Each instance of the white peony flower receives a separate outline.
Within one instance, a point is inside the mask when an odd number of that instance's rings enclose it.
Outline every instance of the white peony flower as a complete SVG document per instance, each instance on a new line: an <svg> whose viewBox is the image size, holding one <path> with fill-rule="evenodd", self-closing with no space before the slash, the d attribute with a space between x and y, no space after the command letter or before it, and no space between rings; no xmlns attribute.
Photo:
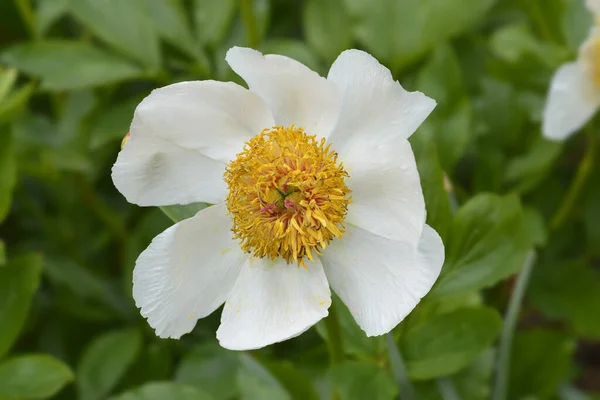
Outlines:
<svg viewBox="0 0 600 400"><path fill-rule="evenodd" d="M578 59L574 62L564 64L556 72L552 79L543 115L542 130L543 136L552 140L563 140L582 128L591 118L600 106L600 27L594 26L585 42L580 46ZM594 14L597 20L600 15L600 0L586 0L586 4L589 10Z"/></svg>
<svg viewBox="0 0 600 400"><path fill-rule="evenodd" d="M225 303L217 336L223 347L238 350L254 349L297 336L326 316L331 302L330 285L348 307L358 324L370 336L387 333L401 321L431 288L439 274L445 256L442 241L435 231L425 224L425 207L420 181L411 146L407 139L435 107L435 102L421 93L405 91L386 68L365 52L354 50L344 51L333 64L326 79L296 61L280 55L263 55L255 50L235 47L228 51L226 61L247 82L250 91L232 82L203 81L179 83L155 90L137 106L129 136L111 172L116 188L131 202L145 207L202 202L216 204L160 233L136 261L133 294L136 304L160 337L177 338L191 331L199 318L206 317Z"/></svg>

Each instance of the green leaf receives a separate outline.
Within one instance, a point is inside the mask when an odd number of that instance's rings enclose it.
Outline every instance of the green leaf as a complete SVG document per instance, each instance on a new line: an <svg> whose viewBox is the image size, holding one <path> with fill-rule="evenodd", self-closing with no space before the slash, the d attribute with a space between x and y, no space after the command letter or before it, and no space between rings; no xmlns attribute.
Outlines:
<svg viewBox="0 0 600 400"><path fill-rule="evenodd" d="M24 109L34 92L35 88L35 82L31 82L24 85L7 95L4 99L0 101L0 124L11 120Z"/></svg>
<svg viewBox="0 0 600 400"><path fill-rule="evenodd" d="M590 33L590 28L593 24L594 16L585 6L585 2L576 0L567 0L567 11L563 15L563 33L570 49L574 52L578 51L580 46Z"/></svg>
<svg viewBox="0 0 600 400"><path fill-rule="evenodd" d="M431 294L433 298L459 294L490 286L518 271L522 266L532 245L521 206L517 197L513 196L502 197L491 194L480 194L470 199L455 215L446 240L446 259L441 276Z"/></svg>
<svg viewBox="0 0 600 400"><path fill-rule="evenodd" d="M587 249L590 254L596 255L600 255L600 246L597 245L600 243L600 207L598 206L600 203L600 187L592 178L589 183L590 189L587 195L583 211L584 215L583 221L588 244Z"/></svg>
<svg viewBox="0 0 600 400"><path fill-rule="evenodd" d="M600 274L588 264L581 262L560 262L562 263L543 264L534 270L530 291L531 300L536 307L549 317L568 322L573 328L577 334L587 338L600 339L600 315L592 305L600 304Z"/></svg>
<svg viewBox="0 0 600 400"><path fill-rule="evenodd" d="M214 47L218 46L224 39L231 25L233 18L238 7L238 1L234 0L223 0L219 1L207 0L194 0L194 17L198 38L205 46Z"/></svg>
<svg viewBox="0 0 600 400"><path fill-rule="evenodd" d="M417 156L416 159L427 210L427 223L434 228L443 239L445 239L451 222L451 206L449 194L446 189L444 173L441 167L438 157L438 150L434 141L430 141L423 142L423 147L415 152ZM419 131L418 135L422 134Z"/></svg>
<svg viewBox="0 0 600 400"><path fill-rule="evenodd" d="M339 322L342 332L343 344L343 348L345 352L363 359L370 359L375 360L379 356L378 351L380 347L377 342L383 338L368 338L355 321L354 318L344 303L338 297L334 295L334 301ZM323 320L316 325L316 329L319 335L328 341L328 334Z"/></svg>
<svg viewBox="0 0 600 400"><path fill-rule="evenodd" d="M509 383L509 399L518 399L530 396L534 398L543 399L551 398L561 384L568 379L571 367L571 359L575 346L575 342L563 333L549 330L536 329L530 331L520 332L516 334L511 353L511 365Z"/></svg>
<svg viewBox="0 0 600 400"><path fill-rule="evenodd" d="M195 386L204 390L213 396L218 399L229 399L237 396L239 392L236 386L231 383L235 381L237 372L240 367L240 362L237 354L226 350L216 344L208 343L196 346L190 351L185 356L179 365L175 375L175 379L180 382Z"/></svg>
<svg viewBox="0 0 600 400"><path fill-rule="evenodd" d="M28 398L43 399L51 397L60 391L63 387L74 379L73 373L67 365L51 356L42 354L27 354L29 355L18 356L8 359L0 363L0 397L17 398Z"/></svg>
<svg viewBox="0 0 600 400"><path fill-rule="evenodd" d="M406 0L402 1L386 0L375 6L368 0L345 0L351 14L357 22L355 32L357 37L377 59L383 62L389 62L395 69L404 65L425 53L438 44L463 32L482 19L495 2L495 0L481 0L474 2L470 0Z"/></svg>
<svg viewBox="0 0 600 400"><path fill-rule="evenodd" d="M487 348L495 341L499 334L502 326L502 319L494 309L483 307L479 308L467 308L444 314L434 316L414 326L410 326L401 339L401 347L406 363L409 376L413 379L429 379L453 374L471 363Z"/></svg>
<svg viewBox="0 0 600 400"><path fill-rule="evenodd" d="M6 131L0 131L0 223L4 220L10 209L13 193L17 180L17 162L12 135Z"/></svg>
<svg viewBox="0 0 600 400"><path fill-rule="evenodd" d="M174 222L176 223L188 218L190 218L197 214L201 210L209 206L209 204L205 203L195 203L187 205L179 205L163 206L159 207L164 214Z"/></svg>
<svg viewBox="0 0 600 400"><path fill-rule="evenodd" d="M116 56L99 49L88 43L63 40L47 40L16 45L5 51L0 57L3 62L14 66L27 73L38 76L42 79L42 87L51 90L79 89L103 85L133 78L140 75L140 70L128 62Z"/></svg>
<svg viewBox="0 0 600 400"><path fill-rule="evenodd" d="M245 354L241 354L239 358L242 367L237 372L237 382L239 391L241 394L241 400L267 399L272 400L291 400L291 397L278 380L264 367L255 359Z"/></svg>
<svg viewBox="0 0 600 400"><path fill-rule="evenodd" d="M69 0L38 0L37 4L38 4L36 11L35 26L37 34L41 36L45 35L52 25L68 11Z"/></svg>
<svg viewBox="0 0 600 400"><path fill-rule="evenodd" d="M200 62L204 68L208 68L208 61L203 51L192 30L181 0L146 0L152 18L159 35L172 45L178 48Z"/></svg>
<svg viewBox="0 0 600 400"><path fill-rule="evenodd" d="M431 57L427 63L420 71L417 80L417 89L432 98L436 100L438 104L436 108L444 111L464 95L465 91L463 83L461 67L458 59L452 47L447 43L443 43L436 47Z"/></svg>
<svg viewBox="0 0 600 400"><path fill-rule="evenodd" d="M317 71L319 70L319 63L309 47L301 41L293 39L272 39L264 42L259 48L259 50L266 54L278 54L287 56L296 60L304 64L310 68Z"/></svg>
<svg viewBox="0 0 600 400"><path fill-rule="evenodd" d="M77 369L77 386L79 397L83 400L91 400L102 399L112 391L139 355L142 343L142 338L140 332L134 329L125 329L107 333L94 339L83 354Z"/></svg>
<svg viewBox="0 0 600 400"><path fill-rule="evenodd" d="M11 92L17 80L18 75L18 71L14 68L2 69L0 66L0 104L3 102L7 95Z"/></svg>
<svg viewBox="0 0 600 400"><path fill-rule="evenodd" d="M518 63L525 57L529 55L549 68L554 68L564 61L568 54L565 49L547 42L542 42L535 37L528 25L524 24L514 24L502 28L496 31L491 38L490 43L491 50L500 58L510 63Z"/></svg>
<svg viewBox="0 0 600 400"><path fill-rule="evenodd" d="M506 169L505 181L509 184L513 185L517 191L524 192L533 188L543 180L551 170L555 161L559 156L563 148L562 143L548 140L540 137L531 145L530 151L519 157L511 159Z"/></svg>
<svg viewBox="0 0 600 400"><path fill-rule="evenodd" d="M0 238L0 267L4 266L7 262L6 253L6 247L4 241L3 242Z"/></svg>
<svg viewBox="0 0 600 400"><path fill-rule="evenodd" d="M263 363L269 371L282 385L290 394L292 399L297 400L318 400L319 397L309 377L304 374L301 370L297 368L290 362L271 362L267 361Z"/></svg>
<svg viewBox="0 0 600 400"><path fill-rule="evenodd" d="M341 400L360 400L364 399L381 400L391 400L397 397L398 391L397 387L391 377L387 372L377 365L368 363L350 362L345 362L331 367L330 374L331 380L338 389Z"/></svg>
<svg viewBox="0 0 600 400"><path fill-rule="evenodd" d="M131 390L116 396L110 397L110 400L165 400L169 399L178 400L216 400L213 397L197 388L178 383L168 382L149 382L138 388Z"/></svg>
<svg viewBox="0 0 600 400"><path fill-rule="evenodd" d="M94 122L90 135L90 149L96 150L113 142L120 143L129 130L135 109L142 99L136 97L124 102L116 104L112 106L98 117Z"/></svg>
<svg viewBox="0 0 600 400"><path fill-rule="evenodd" d="M304 6L303 21L304 32L308 43L314 50L317 54L329 64L344 50L350 48L353 42L350 17L342 0L331 0L327 1L311 0Z"/></svg>
<svg viewBox="0 0 600 400"><path fill-rule="evenodd" d="M158 69L161 64L161 58L158 38L146 0L77 0L69 2L71 13L87 28L99 38L118 51L123 55L139 61L145 66L151 69Z"/></svg>
<svg viewBox="0 0 600 400"><path fill-rule="evenodd" d="M38 255L32 254L10 260L6 265L0 267L0 322L0 358L7 353L17 338L27 318L33 297L39 285L42 266L42 258Z"/></svg>

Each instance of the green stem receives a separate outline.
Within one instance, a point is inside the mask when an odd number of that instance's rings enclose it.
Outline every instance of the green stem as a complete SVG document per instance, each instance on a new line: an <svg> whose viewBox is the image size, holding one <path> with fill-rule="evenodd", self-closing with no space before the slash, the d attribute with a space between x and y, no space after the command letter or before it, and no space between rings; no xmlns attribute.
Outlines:
<svg viewBox="0 0 600 400"><path fill-rule="evenodd" d="M391 370L399 390L401 400L416 400L417 398L416 393L408 377L406 368L399 350L391 332L386 334L386 340L389 354Z"/></svg>
<svg viewBox="0 0 600 400"><path fill-rule="evenodd" d="M450 378L446 377L444 378L440 378L436 380L438 390L444 400L460 400L460 397L453 382Z"/></svg>
<svg viewBox="0 0 600 400"><path fill-rule="evenodd" d="M528 255L522 269L517 278L516 284L511 296L505 318L504 325L501 335L498 353L495 377L495 383L492 395L492 400L504 400L507 398L510 357L512 342L521 306L531 273L533 269L536 259L536 253L532 250Z"/></svg>
<svg viewBox="0 0 600 400"><path fill-rule="evenodd" d="M588 131L588 140L586 152L577 169L575 177L563 201L558 210L554 215L550 223L550 230L554 231L560 228L568 218L578 199L592 170L596 154L596 146L594 134L593 132Z"/></svg>
<svg viewBox="0 0 600 400"><path fill-rule="evenodd" d="M26 29L32 38L37 37L35 26L35 15L33 9L31 5L30 0L14 0L15 5L20 14Z"/></svg>
<svg viewBox="0 0 600 400"><path fill-rule="evenodd" d="M259 37L255 19L253 13L253 0L241 0L240 6L246 32L248 39L248 45L253 48L257 47L259 43Z"/></svg>
<svg viewBox="0 0 600 400"><path fill-rule="evenodd" d="M330 355L330 362L332 365L341 363L344 359L343 340L342 333L336 308L334 303L332 303L329 309L329 314L327 318L325 318L324 322L327 332L329 353Z"/></svg>
<svg viewBox="0 0 600 400"><path fill-rule="evenodd" d="M543 14L542 9L538 1L534 0L529 3L530 16L534 23L537 27L539 34L542 39L546 41L553 42L554 40L553 35L546 22L546 19Z"/></svg>

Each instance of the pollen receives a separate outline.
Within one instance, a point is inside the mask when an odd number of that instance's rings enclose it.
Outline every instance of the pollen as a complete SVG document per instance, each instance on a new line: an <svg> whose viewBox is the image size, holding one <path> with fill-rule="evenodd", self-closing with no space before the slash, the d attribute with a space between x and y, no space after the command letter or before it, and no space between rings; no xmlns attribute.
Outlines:
<svg viewBox="0 0 600 400"><path fill-rule="evenodd" d="M224 178L230 190L225 203L233 220L233 231L235 238L240 240L242 249L256 257L275 259L282 257L288 264L295 263L306 268L305 257L312 261L335 238L341 238L345 232L344 221L351 200L350 191L344 181L349 176L337 159L337 155L326 141L305 133L303 129L292 125L286 128L278 126L265 129L246 143L242 152L227 166Z"/></svg>

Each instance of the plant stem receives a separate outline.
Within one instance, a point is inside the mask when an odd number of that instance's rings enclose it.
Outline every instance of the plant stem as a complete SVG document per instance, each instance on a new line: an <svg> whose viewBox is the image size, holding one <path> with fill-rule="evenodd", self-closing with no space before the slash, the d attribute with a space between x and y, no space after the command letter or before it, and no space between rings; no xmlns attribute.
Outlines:
<svg viewBox="0 0 600 400"><path fill-rule="evenodd" d="M329 353L330 357L330 364L333 365L338 364L343 361L344 357L343 342L342 333L337 312L333 301L329 309L329 314L327 318L325 318L324 322L327 332Z"/></svg>
<svg viewBox="0 0 600 400"><path fill-rule="evenodd" d="M25 27L31 37L34 38L36 37L35 21L35 15L33 9L31 5L30 0L14 0L15 6L19 12L23 21Z"/></svg>
<svg viewBox="0 0 600 400"><path fill-rule="evenodd" d="M562 226L569 216L592 170L593 165L595 161L596 146L594 133L590 132L588 127L588 140L586 152L583 158L579 164L573 181L565 197L558 210L554 215L550 223L550 230L554 231Z"/></svg>
<svg viewBox="0 0 600 400"><path fill-rule="evenodd" d="M456 390L454 383L450 378L446 377L444 378L440 378L436 380L438 390L442 396L443 400L460 400L460 396Z"/></svg>
<svg viewBox="0 0 600 400"><path fill-rule="evenodd" d="M536 254L534 250L531 250L526 259L523 267L519 274L511 296L505 318L504 325L501 335L499 347L499 352L496 365L495 382L492 395L492 400L506 400L508 391L508 381L511 346L522 302L528 283L533 268L536 260Z"/></svg>
<svg viewBox="0 0 600 400"><path fill-rule="evenodd" d="M246 32L248 39L248 43L249 47L254 48L258 46L259 39L258 32L255 19L253 13L253 0L241 0L240 6Z"/></svg>
<svg viewBox="0 0 600 400"><path fill-rule="evenodd" d="M401 400L417 400L416 393L408 377L406 368L399 350L391 332L386 334L386 339L390 360L391 370L399 390Z"/></svg>

